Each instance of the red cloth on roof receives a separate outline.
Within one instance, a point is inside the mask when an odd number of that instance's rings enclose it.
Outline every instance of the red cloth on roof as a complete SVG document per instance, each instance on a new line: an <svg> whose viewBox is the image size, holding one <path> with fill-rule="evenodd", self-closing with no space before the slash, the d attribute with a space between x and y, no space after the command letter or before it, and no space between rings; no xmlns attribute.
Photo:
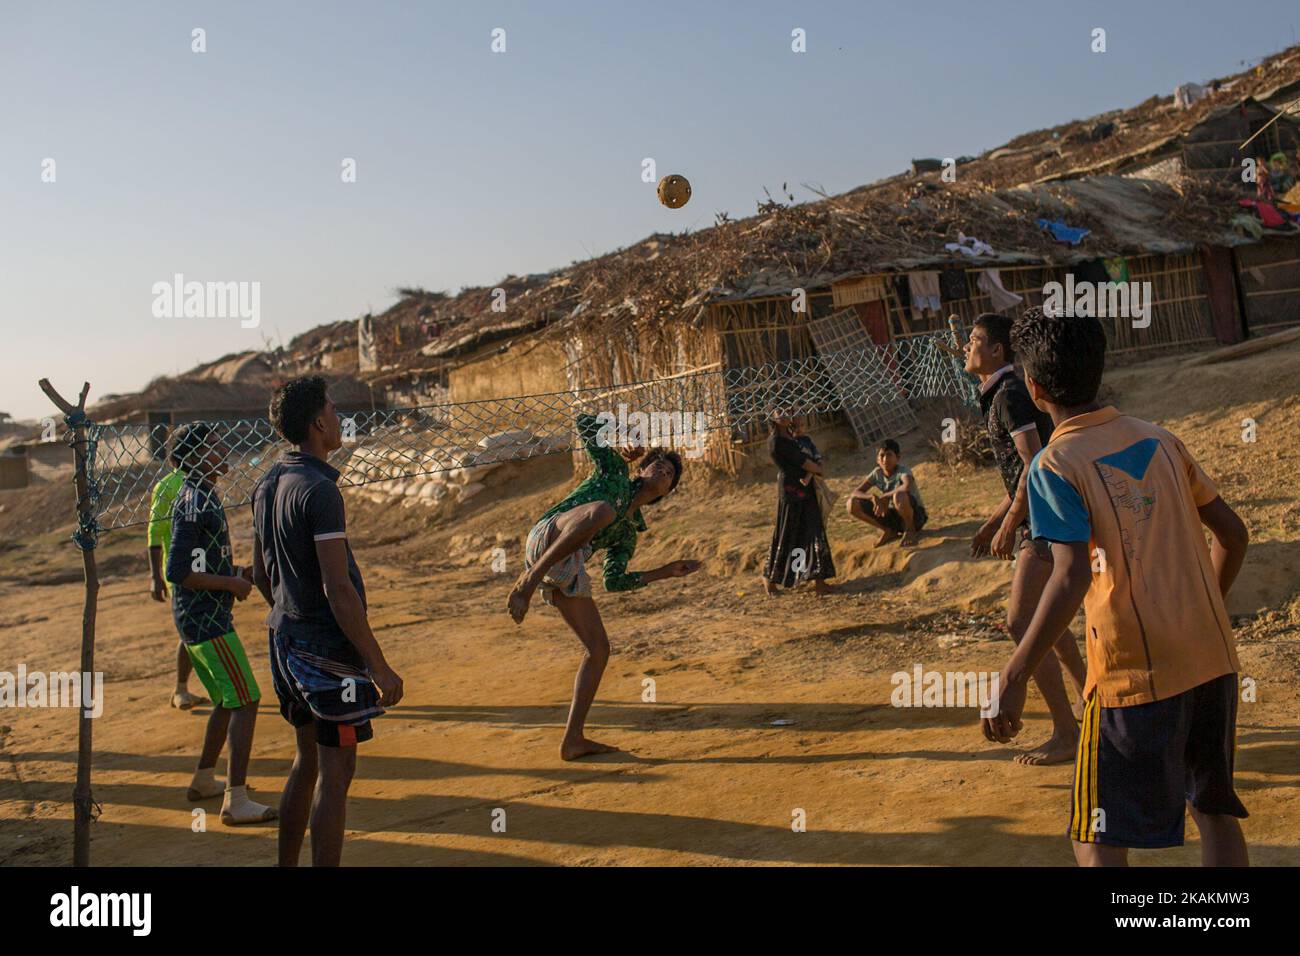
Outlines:
<svg viewBox="0 0 1300 956"><path fill-rule="evenodd" d="M1259 216L1262 223L1266 228L1281 228L1287 225L1289 221L1277 208L1270 204L1249 199L1242 199L1238 202L1245 207L1254 208Z"/></svg>

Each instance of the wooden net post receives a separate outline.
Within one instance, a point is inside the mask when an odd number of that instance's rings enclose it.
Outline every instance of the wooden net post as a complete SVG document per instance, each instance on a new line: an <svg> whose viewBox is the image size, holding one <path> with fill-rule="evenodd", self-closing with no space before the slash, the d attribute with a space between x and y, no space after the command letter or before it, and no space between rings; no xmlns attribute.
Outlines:
<svg viewBox="0 0 1300 956"><path fill-rule="evenodd" d="M99 583L96 563L97 523L90 491L89 472L90 449L85 404L90 386L85 382L75 406L65 400L45 378L38 382L42 390L64 414L66 423L73 429L73 442L78 514L78 529L73 535L82 555L85 589L83 610L80 670L82 684L91 679L94 672L95 631ZM95 818L95 804L91 790L92 744L92 719L83 693L79 715L77 770L73 795L74 815L73 866L84 867L89 865L90 824Z"/></svg>

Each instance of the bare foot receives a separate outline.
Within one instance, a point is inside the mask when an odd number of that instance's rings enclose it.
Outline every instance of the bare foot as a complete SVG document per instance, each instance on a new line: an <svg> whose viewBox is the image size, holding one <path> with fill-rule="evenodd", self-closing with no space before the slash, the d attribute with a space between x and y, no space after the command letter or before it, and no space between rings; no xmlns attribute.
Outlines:
<svg viewBox="0 0 1300 956"><path fill-rule="evenodd" d="M584 737L575 742L564 742L561 746L560 754L562 760L569 761L575 760L589 755L605 753L618 752L619 748L615 746L599 743Z"/></svg>
<svg viewBox="0 0 1300 956"><path fill-rule="evenodd" d="M1069 738L1054 736L1038 747L1015 756L1015 762L1024 765L1048 765L1065 763L1075 760L1078 744L1078 738L1076 734Z"/></svg>
<svg viewBox="0 0 1300 956"><path fill-rule="evenodd" d="M901 547L912 547L916 545L918 540L918 533L914 531L903 534L900 544Z"/></svg>
<svg viewBox="0 0 1300 956"><path fill-rule="evenodd" d="M517 625L522 622L529 609L531 595L522 590L519 584L515 585L508 598L508 612Z"/></svg>
<svg viewBox="0 0 1300 956"><path fill-rule="evenodd" d="M765 579L764 578L763 583L764 592L769 596L777 596L779 593L777 586L772 582Z"/></svg>
<svg viewBox="0 0 1300 956"><path fill-rule="evenodd" d="M814 582L814 590L816 594L820 596L835 593L838 589L834 586L828 584L823 580L817 578Z"/></svg>
<svg viewBox="0 0 1300 956"><path fill-rule="evenodd" d="M884 530L873 547L880 548L900 537L898 532L891 530Z"/></svg>

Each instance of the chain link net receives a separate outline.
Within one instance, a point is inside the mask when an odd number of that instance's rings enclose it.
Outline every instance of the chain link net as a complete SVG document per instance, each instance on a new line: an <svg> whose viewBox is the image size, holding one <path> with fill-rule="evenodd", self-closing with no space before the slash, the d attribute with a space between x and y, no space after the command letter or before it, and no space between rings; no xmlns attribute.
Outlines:
<svg viewBox="0 0 1300 956"><path fill-rule="evenodd" d="M353 486L464 469L458 479L473 480L484 466L565 452L574 447L574 419L579 411L604 412L618 422L641 422L651 446L669 429L673 435L690 434L705 442L730 442L757 436L774 409L798 416L942 397L974 402L977 388L952 352L952 334L938 331L864 349L849 349L757 366L699 371L645 382L518 397L359 412L340 412L344 444L330 459L342 473L341 486ZM183 480L170 459L172 425L90 424L88 430L87 478L97 532L149 524L152 490L171 474L175 485ZM220 494L188 495L200 512L248 504L258 479L287 448L266 418L203 422L201 446L190 450L191 458L207 456L221 463ZM209 540L195 547L226 547ZM151 520L167 521L166 513L158 513Z"/></svg>

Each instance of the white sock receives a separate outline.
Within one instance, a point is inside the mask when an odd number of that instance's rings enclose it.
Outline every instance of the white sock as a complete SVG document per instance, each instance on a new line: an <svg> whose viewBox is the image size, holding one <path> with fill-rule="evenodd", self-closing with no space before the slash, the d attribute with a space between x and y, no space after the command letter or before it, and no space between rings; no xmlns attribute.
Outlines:
<svg viewBox="0 0 1300 956"><path fill-rule="evenodd" d="M191 789L206 797L216 796L224 790L224 782L216 779L215 774L216 766L208 768L199 768L195 770L190 786Z"/></svg>
<svg viewBox="0 0 1300 956"><path fill-rule="evenodd" d="M222 812L223 817L230 816L233 822L260 822L264 820L268 807L252 800L248 797L246 784L235 787L228 787L225 791Z"/></svg>

